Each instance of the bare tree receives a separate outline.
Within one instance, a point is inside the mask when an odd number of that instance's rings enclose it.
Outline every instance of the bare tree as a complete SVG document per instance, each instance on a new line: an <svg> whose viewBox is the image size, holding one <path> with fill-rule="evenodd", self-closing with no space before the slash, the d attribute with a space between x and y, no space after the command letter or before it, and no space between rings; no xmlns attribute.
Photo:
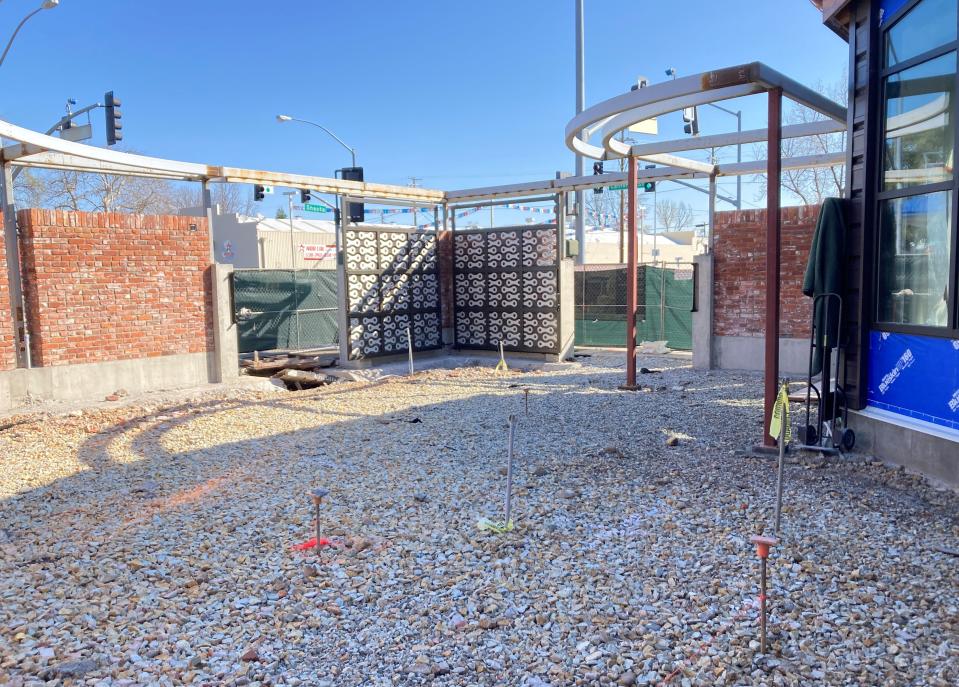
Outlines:
<svg viewBox="0 0 959 687"><path fill-rule="evenodd" d="M844 189L845 165L840 164L826 167L786 170L782 170L782 186L785 191L794 195L805 205L820 204L826 197L841 197ZM846 151L846 132L841 132L798 138L782 139L782 154L783 158L819 155ZM800 124L825 120L823 115L797 103L792 103L782 119L784 124ZM820 81L816 86L817 91L843 105L847 105L846 75L829 86ZM758 175L759 187L756 200L765 198L767 188L765 175ZM761 159L766 156L767 146L761 145L756 147L757 157Z"/></svg>
<svg viewBox="0 0 959 687"><path fill-rule="evenodd" d="M18 205L25 207L42 207L65 210L80 211L122 212L137 214L161 214L173 212L174 208L171 199L171 183L166 180L97 173L85 173L63 170L36 171L25 169L16 180L15 191Z"/></svg>
<svg viewBox="0 0 959 687"><path fill-rule="evenodd" d="M586 222L597 226L619 228L620 206L620 192L604 189L602 193L597 194L591 191L586 191L586 207L587 213Z"/></svg>
<svg viewBox="0 0 959 687"><path fill-rule="evenodd" d="M656 206L656 212L657 224L663 227L668 231L680 229L692 223L694 216L693 211L690 205L684 202L677 202L666 199L658 202Z"/></svg>
<svg viewBox="0 0 959 687"><path fill-rule="evenodd" d="M219 206L221 213L232 213L249 216L255 215L255 205L248 187L243 185L223 183L219 183L210 185L213 205ZM193 208L202 206L202 189L197 183L181 184L176 188L172 197L173 205L178 209Z"/></svg>

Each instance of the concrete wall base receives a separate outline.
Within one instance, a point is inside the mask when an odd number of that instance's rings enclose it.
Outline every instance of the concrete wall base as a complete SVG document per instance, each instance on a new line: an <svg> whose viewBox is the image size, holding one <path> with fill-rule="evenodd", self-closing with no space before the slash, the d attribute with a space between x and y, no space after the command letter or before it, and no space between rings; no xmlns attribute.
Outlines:
<svg viewBox="0 0 959 687"><path fill-rule="evenodd" d="M32 401L62 401L99 400L119 389L132 393L194 387L216 381L210 373L217 368L214 353L191 353L147 358L10 370L0 372L0 410L11 410Z"/></svg>
<svg viewBox="0 0 959 687"><path fill-rule="evenodd" d="M935 481L951 488L959 488L959 433L927 423L873 408L868 408L862 411L849 411L849 424L856 433L856 450L873 455L884 462L905 467L928 477Z"/></svg>
<svg viewBox="0 0 959 687"><path fill-rule="evenodd" d="M713 340L713 367L720 369L739 370L764 370L764 337L748 337L716 336ZM809 341L805 339L780 339L779 353L780 359L779 365L781 374L805 377L808 371Z"/></svg>

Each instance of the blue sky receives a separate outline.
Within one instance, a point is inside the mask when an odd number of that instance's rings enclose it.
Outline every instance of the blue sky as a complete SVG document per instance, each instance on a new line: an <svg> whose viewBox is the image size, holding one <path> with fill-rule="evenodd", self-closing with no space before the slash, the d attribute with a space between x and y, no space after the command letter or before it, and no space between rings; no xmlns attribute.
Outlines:
<svg viewBox="0 0 959 687"><path fill-rule="evenodd" d="M67 96L87 105L112 88L123 101L125 146L147 154L184 160L325 175L349 163L348 153L317 129L273 119L279 111L320 122L356 148L368 180L404 184L414 175L423 185L448 189L549 177L558 169L573 171L573 159L563 142L563 131L574 110L574 0L543 0L306 2L233 0L63 0L58 8L38 14L24 27L0 72L6 96L0 109L3 119L43 131L60 117ZM664 68L673 66L682 75L759 59L807 84L840 80L847 60L846 44L822 25L817 10L806 0L652 2L633 0L586 0L587 105L624 92L640 73L656 82L666 79ZM8 33L40 0L6 0L0 3L0 22ZM701 133L719 133L736 125L732 117L707 109L701 111ZM764 125L764 100L741 100L745 128ZM670 194L705 210L705 196L675 189ZM661 132L682 136L679 114L661 123ZM102 114L95 115L96 143L103 144ZM745 184L744 197L752 201L754 184Z"/></svg>

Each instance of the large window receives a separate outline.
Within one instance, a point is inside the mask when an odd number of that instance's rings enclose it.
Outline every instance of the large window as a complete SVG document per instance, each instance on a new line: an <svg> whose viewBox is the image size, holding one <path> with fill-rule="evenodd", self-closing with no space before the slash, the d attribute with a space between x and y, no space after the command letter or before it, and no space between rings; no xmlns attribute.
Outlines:
<svg viewBox="0 0 959 687"><path fill-rule="evenodd" d="M877 271L876 323L879 329L915 330L926 333L954 336L957 327L956 206L956 173L954 167L956 136L957 55L959 30L959 0L915 0L895 3L902 8L883 22L882 122L881 165L878 194Z"/></svg>

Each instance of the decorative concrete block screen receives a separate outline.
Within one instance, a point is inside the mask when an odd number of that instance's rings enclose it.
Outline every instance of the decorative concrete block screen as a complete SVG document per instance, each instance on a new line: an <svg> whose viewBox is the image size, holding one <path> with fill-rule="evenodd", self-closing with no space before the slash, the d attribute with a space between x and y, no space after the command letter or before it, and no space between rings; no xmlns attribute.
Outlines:
<svg viewBox="0 0 959 687"><path fill-rule="evenodd" d="M437 249L437 236L435 232L392 230L388 231L351 228L344 231L344 245L347 291L347 307L349 322L349 358L355 360L404 353L408 350L407 327L411 330L414 351L436 349L442 346L440 300Z"/></svg>
<svg viewBox="0 0 959 687"><path fill-rule="evenodd" d="M453 253L455 308L455 341L458 348L486 349L497 350L501 341L505 350L544 353L558 353L560 345L559 253L556 227L539 225L485 230L454 231Z"/></svg>

